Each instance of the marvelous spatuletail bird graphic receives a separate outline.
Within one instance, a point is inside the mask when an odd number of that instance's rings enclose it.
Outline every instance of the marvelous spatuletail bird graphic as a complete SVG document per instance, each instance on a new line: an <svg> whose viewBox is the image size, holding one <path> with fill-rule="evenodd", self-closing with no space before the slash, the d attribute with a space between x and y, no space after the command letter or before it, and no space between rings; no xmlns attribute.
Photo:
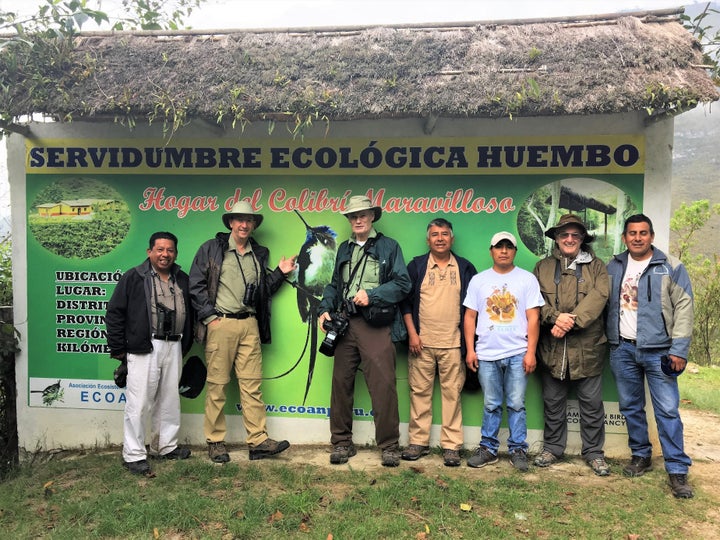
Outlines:
<svg viewBox="0 0 720 540"><path fill-rule="evenodd" d="M297 300L299 313L302 320L308 324L308 333L310 340L310 357L308 375L303 403L304 404L311 384L317 353L317 335L318 331L317 316L317 311L324 288L331 280L334 267L337 248L336 241L337 234L329 226L323 225L315 227L311 227L296 209L298 216L306 227L306 239L300 250L297 261L298 266L297 281Z"/></svg>

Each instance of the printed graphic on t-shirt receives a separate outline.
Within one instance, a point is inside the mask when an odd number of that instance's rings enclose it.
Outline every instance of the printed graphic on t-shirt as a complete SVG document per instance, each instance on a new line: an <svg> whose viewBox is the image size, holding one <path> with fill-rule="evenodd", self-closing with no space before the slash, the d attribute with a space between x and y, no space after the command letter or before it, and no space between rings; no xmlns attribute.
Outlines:
<svg viewBox="0 0 720 540"><path fill-rule="evenodd" d="M638 305L638 280L640 273L633 276L626 277L622 284L621 291L621 303L620 308L624 311L637 311Z"/></svg>
<svg viewBox="0 0 720 540"><path fill-rule="evenodd" d="M511 323L514 319L516 315L516 309L518 304L518 300L511 292L507 290L507 285L503 285L500 289L495 288L490 296L486 299L486 311L490 320L491 321L506 324Z"/></svg>

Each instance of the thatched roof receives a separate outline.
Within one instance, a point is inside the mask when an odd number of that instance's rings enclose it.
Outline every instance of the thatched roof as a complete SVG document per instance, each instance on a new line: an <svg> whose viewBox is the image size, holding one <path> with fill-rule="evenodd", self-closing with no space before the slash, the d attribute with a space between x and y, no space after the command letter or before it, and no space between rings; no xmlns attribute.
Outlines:
<svg viewBox="0 0 720 540"><path fill-rule="evenodd" d="M333 120L430 117L475 117L585 115L645 110L673 114L702 102L718 100L718 91L705 71L699 45L679 21L679 9L570 19L312 29L205 31L83 34L79 37L64 66L48 66L47 76L60 83L39 94L31 94L21 70L14 70L0 53L0 75L10 87L10 94L0 95L0 102L16 114L39 112L76 119L129 116L162 118L166 112L179 111L181 116L224 122L267 119L322 118Z"/></svg>

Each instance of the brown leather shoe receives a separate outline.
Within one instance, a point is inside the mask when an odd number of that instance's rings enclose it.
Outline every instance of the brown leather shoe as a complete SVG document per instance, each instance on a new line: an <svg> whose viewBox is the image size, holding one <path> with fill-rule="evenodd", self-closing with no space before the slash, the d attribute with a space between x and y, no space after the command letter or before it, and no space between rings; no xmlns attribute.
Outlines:
<svg viewBox="0 0 720 540"><path fill-rule="evenodd" d="M258 445L250 447L249 452L249 460L257 460L266 458L280 453L287 449L290 445L287 440L277 441L269 438Z"/></svg>
<svg viewBox="0 0 720 540"><path fill-rule="evenodd" d="M460 452L459 450L443 449L443 455L444 465L449 467L453 467L460 466L461 463Z"/></svg>
<svg viewBox="0 0 720 540"><path fill-rule="evenodd" d="M410 444L401 454L402 459L412 461L418 460L420 457L428 455L430 452L429 446L425 446L414 444Z"/></svg>

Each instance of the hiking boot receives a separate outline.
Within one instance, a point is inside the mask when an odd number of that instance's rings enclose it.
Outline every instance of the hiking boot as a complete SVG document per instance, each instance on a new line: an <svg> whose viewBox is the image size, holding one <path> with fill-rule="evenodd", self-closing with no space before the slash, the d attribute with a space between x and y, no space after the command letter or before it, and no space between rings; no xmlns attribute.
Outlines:
<svg viewBox="0 0 720 540"><path fill-rule="evenodd" d="M382 450L382 455L381 460L382 466L389 467L395 467L399 466L400 460L400 453L398 447L391 447Z"/></svg>
<svg viewBox="0 0 720 540"><path fill-rule="evenodd" d="M147 460L141 460L139 461L131 462L127 462L123 461L123 465L130 473L138 475L149 475L151 472L151 470Z"/></svg>
<svg viewBox="0 0 720 540"><path fill-rule="evenodd" d="M606 476L610 475L610 469L604 458L600 457L587 461L588 466L592 469L595 474L599 476Z"/></svg>
<svg viewBox="0 0 720 540"><path fill-rule="evenodd" d="M681 498L686 499L693 498L694 494L692 488L687 482L687 474L669 474L669 481L672 493L675 498Z"/></svg>
<svg viewBox="0 0 720 540"><path fill-rule="evenodd" d="M527 472L529 467L527 454L525 450L517 449L512 452L510 457L512 466L518 470L522 472Z"/></svg>
<svg viewBox="0 0 720 540"><path fill-rule="evenodd" d="M474 452L473 454L467 461L468 466L475 468L480 468L486 465L495 463L498 461L498 457L485 447L480 445Z"/></svg>
<svg viewBox="0 0 720 540"><path fill-rule="evenodd" d="M159 459L172 460L181 460L188 459L191 454L191 449L181 447L177 447L170 452L157 456Z"/></svg>
<svg viewBox="0 0 720 540"><path fill-rule="evenodd" d="M548 467L558 462L559 458L547 450L543 450L534 460L534 465L540 467Z"/></svg>
<svg viewBox="0 0 720 540"><path fill-rule="evenodd" d="M623 473L628 476L633 477L638 477L643 475L644 473L652 470L652 458L648 457L632 456L630 463L623 469Z"/></svg>
<svg viewBox="0 0 720 540"><path fill-rule="evenodd" d="M429 446L425 446L413 444L410 444L402 453L401 457L404 460L414 461L419 459L420 457L428 455L430 452Z"/></svg>
<svg viewBox="0 0 720 540"><path fill-rule="evenodd" d="M258 445L250 447L249 452L249 460L257 460L266 458L281 453L291 446L287 440L278 441L268 438Z"/></svg>
<svg viewBox="0 0 720 540"><path fill-rule="evenodd" d="M330 464L342 464L346 463L349 459L357 454L356 447L351 443L347 444L339 444L334 447L330 455Z"/></svg>
<svg viewBox="0 0 720 540"><path fill-rule="evenodd" d="M443 455L444 465L450 467L458 467L461 463L460 452L459 450L443 449Z"/></svg>
<svg viewBox="0 0 720 540"><path fill-rule="evenodd" d="M208 442L208 453L209 457L213 462L218 463L226 463L230 461L230 458L223 441L218 442Z"/></svg>

